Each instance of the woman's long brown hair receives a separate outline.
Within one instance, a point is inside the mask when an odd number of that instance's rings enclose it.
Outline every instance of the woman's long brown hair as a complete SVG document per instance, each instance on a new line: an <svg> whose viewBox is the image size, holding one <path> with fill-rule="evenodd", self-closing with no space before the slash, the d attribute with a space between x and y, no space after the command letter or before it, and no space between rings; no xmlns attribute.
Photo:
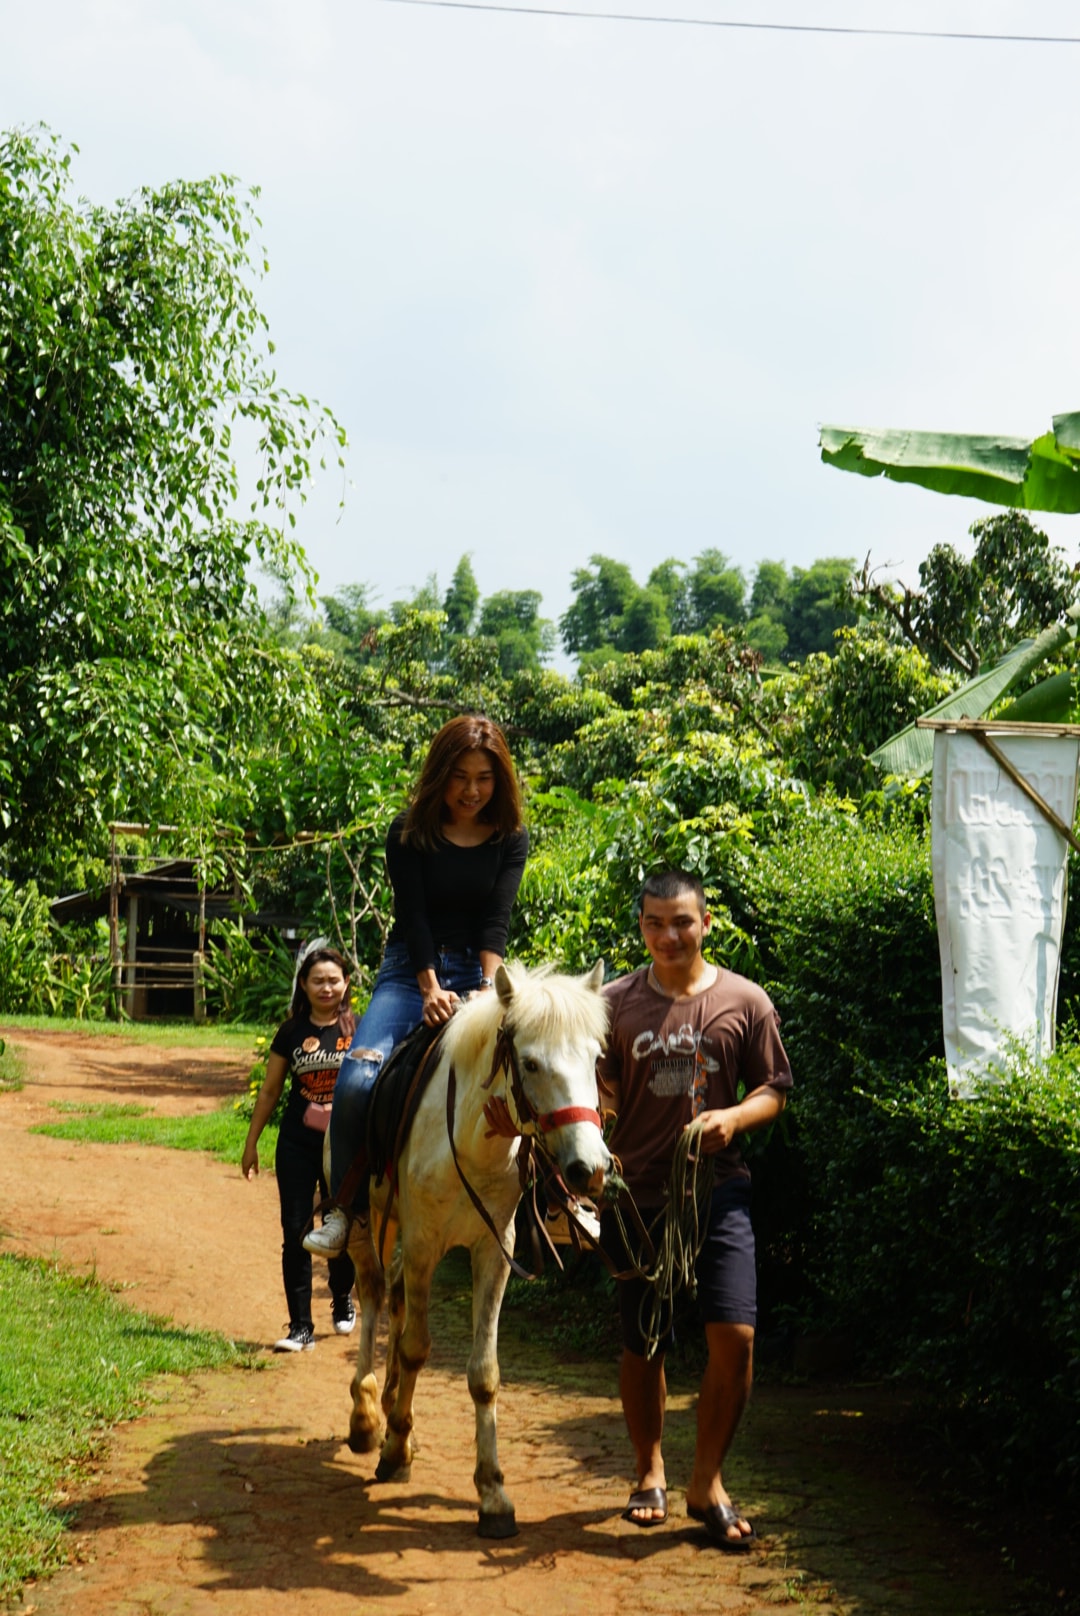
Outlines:
<svg viewBox="0 0 1080 1616"><path fill-rule="evenodd" d="M407 811L401 837L402 843L429 851L442 837L442 829L447 813L443 799L456 763L464 752L480 749L490 757L495 778L492 797L478 816L481 822L494 825L497 835L506 836L520 830L522 823L521 800L513 763L504 735L497 725L483 715L463 715L451 720L439 730L431 742Z"/></svg>

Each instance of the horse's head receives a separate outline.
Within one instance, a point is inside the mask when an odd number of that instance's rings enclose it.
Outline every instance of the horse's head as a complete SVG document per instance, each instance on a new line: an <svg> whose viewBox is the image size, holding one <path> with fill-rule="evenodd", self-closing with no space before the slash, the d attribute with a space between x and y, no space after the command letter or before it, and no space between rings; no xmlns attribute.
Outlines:
<svg viewBox="0 0 1080 1616"><path fill-rule="evenodd" d="M600 961L583 977L560 976L544 968L530 973L518 965L498 967L494 983L503 1011L503 1028L513 1052L513 1100L520 1125L536 1133L557 1164L566 1185L574 1194L598 1199L614 1163L602 1137L596 1069L608 1026L608 1007L601 993L604 962Z"/></svg>

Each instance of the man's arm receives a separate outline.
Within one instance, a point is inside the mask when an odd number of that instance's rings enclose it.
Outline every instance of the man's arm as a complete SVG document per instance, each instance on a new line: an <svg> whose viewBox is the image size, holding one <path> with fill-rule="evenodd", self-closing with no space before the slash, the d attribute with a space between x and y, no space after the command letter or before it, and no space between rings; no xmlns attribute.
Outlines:
<svg viewBox="0 0 1080 1616"><path fill-rule="evenodd" d="M696 1120L702 1124L701 1148L704 1154L712 1154L724 1150L741 1134L751 1132L768 1125L782 1112L786 1103L786 1093L769 1085L765 1085L754 1090L733 1107L703 1111Z"/></svg>

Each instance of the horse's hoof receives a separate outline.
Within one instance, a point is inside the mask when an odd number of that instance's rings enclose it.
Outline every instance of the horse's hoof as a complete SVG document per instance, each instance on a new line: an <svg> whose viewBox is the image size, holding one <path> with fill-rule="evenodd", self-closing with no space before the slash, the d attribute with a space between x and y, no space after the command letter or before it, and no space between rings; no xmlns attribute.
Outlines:
<svg viewBox="0 0 1080 1616"><path fill-rule="evenodd" d="M347 1439L347 1445L352 1452L359 1454L371 1452L378 1448L381 1444L381 1438L378 1432L369 1431L365 1432L350 1433Z"/></svg>
<svg viewBox="0 0 1080 1616"><path fill-rule="evenodd" d="M518 1535L515 1513L497 1513L481 1511L479 1515L478 1535L485 1538L503 1539Z"/></svg>
<svg viewBox="0 0 1080 1616"><path fill-rule="evenodd" d="M411 1473L411 1464L400 1465L392 1461L381 1458L376 1467L374 1478L376 1482L401 1481L409 1481Z"/></svg>

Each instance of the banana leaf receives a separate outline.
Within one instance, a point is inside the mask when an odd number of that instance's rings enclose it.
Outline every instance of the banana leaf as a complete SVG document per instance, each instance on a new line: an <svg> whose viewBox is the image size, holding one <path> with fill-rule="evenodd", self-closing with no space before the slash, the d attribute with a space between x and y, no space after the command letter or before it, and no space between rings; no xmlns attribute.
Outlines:
<svg viewBox="0 0 1080 1616"><path fill-rule="evenodd" d="M1052 430L1033 440L1009 437L822 426L819 441L823 461L842 470L914 484L942 493L971 497L1001 506L1067 513L1080 512L1080 411L1054 416Z"/></svg>
<svg viewBox="0 0 1080 1616"><path fill-rule="evenodd" d="M1034 668L1077 636L1076 622L1047 627L1035 638L1020 642L995 663L921 716L928 717L981 717L1013 685L1027 676ZM869 755L872 763L892 775L921 777L931 770L933 758L933 731L918 728L912 722ZM1071 681L1067 673L1054 676L1016 700L1002 717L1022 718L1034 721L1059 721L1068 709L1064 704L1062 680ZM1027 711L1016 711L1042 691L1046 692L1039 700L1049 705L1056 701L1063 709L1053 715L1035 710L1038 704L1033 698ZM1071 687L1065 694L1071 698Z"/></svg>

